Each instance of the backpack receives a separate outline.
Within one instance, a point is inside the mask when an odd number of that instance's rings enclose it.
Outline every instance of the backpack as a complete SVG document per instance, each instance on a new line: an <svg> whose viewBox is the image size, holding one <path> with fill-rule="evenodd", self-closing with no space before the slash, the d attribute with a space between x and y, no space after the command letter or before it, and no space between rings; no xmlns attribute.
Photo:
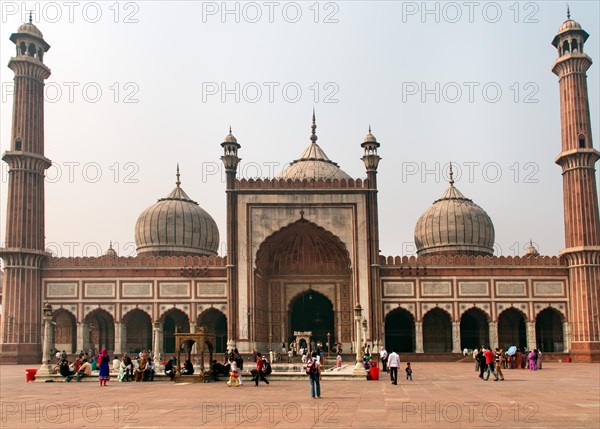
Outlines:
<svg viewBox="0 0 600 429"><path fill-rule="evenodd" d="M263 370L264 374L268 375L271 374L272 370L271 364L266 360L265 359L263 366Z"/></svg>
<svg viewBox="0 0 600 429"><path fill-rule="evenodd" d="M311 374L317 374L318 372L318 371L316 363L316 359L311 359L306 368L306 374L310 375Z"/></svg>

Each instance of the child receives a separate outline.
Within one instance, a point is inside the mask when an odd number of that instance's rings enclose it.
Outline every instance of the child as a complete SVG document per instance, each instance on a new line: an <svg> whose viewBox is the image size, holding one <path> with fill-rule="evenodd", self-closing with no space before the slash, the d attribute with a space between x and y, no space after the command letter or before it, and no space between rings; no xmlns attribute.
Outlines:
<svg viewBox="0 0 600 429"><path fill-rule="evenodd" d="M406 378L407 380L410 379L410 381L414 381L412 379L412 370L410 362L408 362L406 367L405 370L406 374Z"/></svg>
<svg viewBox="0 0 600 429"><path fill-rule="evenodd" d="M338 353L336 361L336 367L340 368L342 364L342 357L340 353Z"/></svg>
<svg viewBox="0 0 600 429"><path fill-rule="evenodd" d="M239 379L239 374L237 365L232 356L230 359L230 378L227 384L229 388L233 384L235 380L236 386L238 388L240 384Z"/></svg>

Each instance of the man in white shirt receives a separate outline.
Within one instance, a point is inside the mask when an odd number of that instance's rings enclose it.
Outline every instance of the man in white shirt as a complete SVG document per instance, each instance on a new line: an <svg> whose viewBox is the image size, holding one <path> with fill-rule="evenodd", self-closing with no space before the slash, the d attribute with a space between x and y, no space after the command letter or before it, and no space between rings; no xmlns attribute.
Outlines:
<svg viewBox="0 0 600 429"><path fill-rule="evenodd" d="M384 347L381 347L380 354L380 359L382 364L382 368L383 372L387 372L387 362L388 354Z"/></svg>
<svg viewBox="0 0 600 429"><path fill-rule="evenodd" d="M388 366L390 370L390 375L392 383L392 384L397 385L398 377L398 368L400 364L400 360L399 356L396 352L396 349L393 349L392 353L388 356Z"/></svg>

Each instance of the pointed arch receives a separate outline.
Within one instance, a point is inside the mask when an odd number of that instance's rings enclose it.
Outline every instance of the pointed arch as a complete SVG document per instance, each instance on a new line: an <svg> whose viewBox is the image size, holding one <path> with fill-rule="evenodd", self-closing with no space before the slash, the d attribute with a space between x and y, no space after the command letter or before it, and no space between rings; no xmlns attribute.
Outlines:
<svg viewBox="0 0 600 429"><path fill-rule="evenodd" d="M114 319L112 315L102 308L96 308L85 317L84 322L87 326L88 332L88 340L91 348L96 348L100 351L103 347L110 351L114 350L114 340L115 336L114 327Z"/></svg>
<svg viewBox="0 0 600 429"><path fill-rule="evenodd" d="M215 352L220 353L226 352L227 348L227 317L223 312L213 307L205 310L198 316L196 327L205 327L207 332L215 335Z"/></svg>
<svg viewBox="0 0 600 429"><path fill-rule="evenodd" d="M76 326L76 316L70 311L64 308L60 308L53 312L53 321L55 324L55 336L54 340L55 346L58 350L64 350L68 353L76 353L76 339L77 335Z"/></svg>
<svg viewBox="0 0 600 429"><path fill-rule="evenodd" d="M460 325L461 349L474 349L482 346L489 345L489 315L481 309L476 307L472 307L461 314Z"/></svg>
<svg viewBox="0 0 600 429"><path fill-rule="evenodd" d="M415 320L413 315L405 309L399 307L389 312L385 318L385 345L389 353L394 350L398 352L411 353L415 352L415 338Z"/></svg>
<svg viewBox="0 0 600 429"><path fill-rule="evenodd" d="M536 321L535 325L536 329L536 346L543 352L564 352L564 346L563 323L565 319L564 315L555 308L548 306L536 315Z"/></svg>
<svg viewBox="0 0 600 429"><path fill-rule="evenodd" d="M527 319L525 313L514 307L509 307L501 312L498 317L498 338L499 346L505 350L512 345L523 348L527 346L526 321Z"/></svg>
<svg viewBox="0 0 600 429"><path fill-rule="evenodd" d="M451 315L446 311L438 306L429 310L423 317L423 346L424 352L437 352L446 353L452 351L452 322Z"/></svg>

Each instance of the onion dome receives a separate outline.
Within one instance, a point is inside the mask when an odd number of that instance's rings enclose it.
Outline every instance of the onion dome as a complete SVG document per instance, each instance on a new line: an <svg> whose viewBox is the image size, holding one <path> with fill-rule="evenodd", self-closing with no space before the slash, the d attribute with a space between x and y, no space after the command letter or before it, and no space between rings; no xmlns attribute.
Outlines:
<svg viewBox="0 0 600 429"><path fill-rule="evenodd" d="M118 256L116 251L114 249L112 245L112 241L111 240L109 247L103 256L116 257Z"/></svg>
<svg viewBox="0 0 600 429"><path fill-rule="evenodd" d="M539 256L539 252L538 251L533 245L532 241L530 240L529 246L527 248L524 254L525 257L528 257Z"/></svg>
<svg viewBox="0 0 600 429"><path fill-rule="evenodd" d="M295 160L278 175L275 177L278 179L297 179L301 180L306 179L343 179L348 180L352 177L339 168L338 164L329 159L320 146L316 143L318 138L316 134L316 123L314 109L313 111L312 126L311 124L312 133L310 138L311 142L299 158Z"/></svg>
<svg viewBox="0 0 600 429"><path fill-rule="evenodd" d="M213 218L194 201L190 199L180 186L180 180L179 167L177 167L177 176L176 187L171 193L143 211L138 218L135 229L135 238L138 254L159 255L163 256L182 255L216 256L219 242L219 231Z"/></svg>
<svg viewBox="0 0 600 429"><path fill-rule="evenodd" d="M18 27L17 32L19 33L23 33L31 35L38 38L43 39L43 34L33 23L29 22L23 24Z"/></svg>
<svg viewBox="0 0 600 429"><path fill-rule="evenodd" d="M557 48L562 39L562 35L569 36L564 33L574 34L578 34L582 36L582 41L585 42L589 36L589 35L582 27L578 22L571 19L570 16L570 10L567 6L567 20L562 23L558 30L556 35L551 43Z"/></svg>
<svg viewBox="0 0 600 429"><path fill-rule="evenodd" d="M225 143L237 143L237 139L235 137L232 133L232 130L230 125L229 130L229 134L225 137L224 142Z"/></svg>
<svg viewBox="0 0 600 429"><path fill-rule="evenodd" d="M493 255L493 249L495 234L493 224L487 213L470 199L466 198L454 185L452 170L450 166L450 185L441 197L433 203L433 205L424 212L416 224L414 235L418 255L447 254L486 255Z"/></svg>
<svg viewBox="0 0 600 429"><path fill-rule="evenodd" d="M371 132L371 128L369 125L369 130L367 135L366 135L364 139L364 143L377 143L377 141L375 137Z"/></svg>

